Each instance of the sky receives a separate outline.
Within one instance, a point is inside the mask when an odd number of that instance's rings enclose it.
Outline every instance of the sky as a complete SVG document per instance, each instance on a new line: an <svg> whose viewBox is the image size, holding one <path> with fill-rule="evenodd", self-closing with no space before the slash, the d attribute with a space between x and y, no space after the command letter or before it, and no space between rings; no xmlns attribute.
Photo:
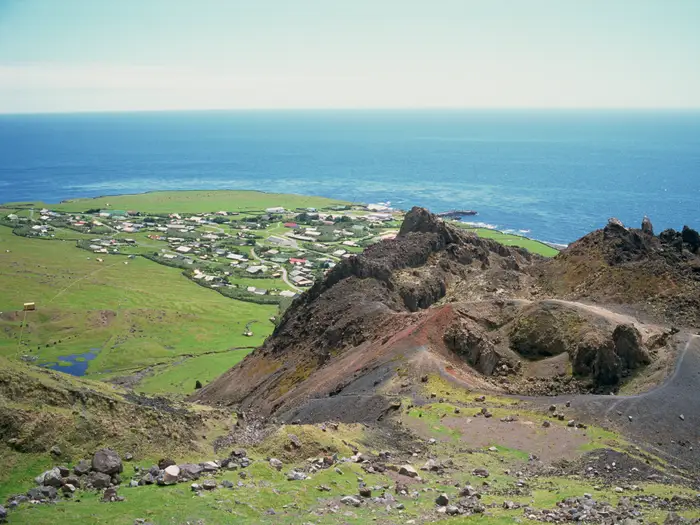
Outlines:
<svg viewBox="0 0 700 525"><path fill-rule="evenodd" d="M243 108L700 108L700 0L150 0L0 0L0 113Z"/></svg>

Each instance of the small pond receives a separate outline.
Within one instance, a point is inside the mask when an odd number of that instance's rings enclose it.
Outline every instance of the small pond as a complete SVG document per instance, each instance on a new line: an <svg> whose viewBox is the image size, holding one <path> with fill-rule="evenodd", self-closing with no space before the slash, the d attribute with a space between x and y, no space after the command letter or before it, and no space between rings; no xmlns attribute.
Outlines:
<svg viewBox="0 0 700 525"><path fill-rule="evenodd" d="M92 348L89 352L80 354L71 354L59 357L57 361L40 364L41 367L48 368L75 376L85 376L90 361L96 358L100 350L99 348Z"/></svg>

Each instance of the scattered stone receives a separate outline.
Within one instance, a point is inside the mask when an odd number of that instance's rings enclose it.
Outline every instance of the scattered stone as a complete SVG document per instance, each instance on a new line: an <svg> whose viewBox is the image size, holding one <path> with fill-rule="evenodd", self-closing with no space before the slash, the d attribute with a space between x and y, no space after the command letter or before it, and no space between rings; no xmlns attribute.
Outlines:
<svg viewBox="0 0 700 525"><path fill-rule="evenodd" d="M300 440L297 436L293 434L289 434L288 436L289 440L289 444L290 448L295 449L299 449L303 446Z"/></svg>
<svg viewBox="0 0 700 525"><path fill-rule="evenodd" d="M278 471L280 471L283 467L283 462L276 458L271 458L269 461L270 466L274 468Z"/></svg>
<svg viewBox="0 0 700 525"><path fill-rule="evenodd" d="M680 420L683 421L685 420L685 418L683 414L680 414L679 417Z"/></svg>
<svg viewBox="0 0 700 525"><path fill-rule="evenodd" d="M57 467L60 473L61 477L67 477L70 475L70 471L67 467L63 466L59 466Z"/></svg>
<svg viewBox="0 0 700 525"><path fill-rule="evenodd" d="M7 518L7 510L1 504L0 507L0 522L2 522L6 520Z"/></svg>
<svg viewBox="0 0 700 525"><path fill-rule="evenodd" d="M224 480L221 482L221 486L225 488L233 488L234 484L229 480Z"/></svg>
<svg viewBox="0 0 700 525"><path fill-rule="evenodd" d="M542 425L544 428L548 428L552 425L551 424L549 421L545 420Z"/></svg>
<svg viewBox="0 0 700 525"><path fill-rule="evenodd" d="M452 516L457 515L461 513L460 508L454 505L448 505L446 508L446 514Z"/></svg>
<svg viewBox="0 0 700 525"><path fill-rule="evenodd" d="M549 410L551 412L556 412L557 408L555 404L551 404L553 405L550 405Z"/></svg>
<svg viewBox="0 0 700 525"><path fill-rule="evenodd" d="M57 445L55 445L51 447L50 451L49 451L51 455L58 457L62 455L62 451L60 447Z"/></svg>
<svg viewBox="0 0 700 525"><path fill-rule="evenodd" d="M472 474L476 476L484 478L489 478L489 471L483 468L477 468L472 471Z"/></svg>
<svg viewBox="0 0 700 525"><path fill-rule="evenodd" d="M428 375L423 375L421 378L421 382L426 383L427 383L429 378Z"/></svg>
<svg viewBox="0 0 700 525"><path fill-rule="evenodd" d="M361 501L358 499L352 496L343 496L340 501L344 504L350 506L358 507L361 505Z"/></svg>
<svg viewBox="0 0 700 525"><path fill-rule="evenodd" d="M494 446L492 446L488 448L489 451L494 452L498 452L498 448Z"/></svg>
<svg viewBox="0 0 700 525"><path fill-rule="evenodd" d="M432 445L438 442L437 441L435 438L430 438L428 442L428 443Z"/></svg>
<svg viewBox="0 0 700 525"><path fill-rule="evenodd" d="M287 475L287 480L290 481L301 481L306 479L306 475L304 473L297 470L291 470Z"/></svg>
<svg viewBox="0 0 700 525"><path fill-rule="evenodd" d="M569 420L567 424L568 427L575 427L576 423L575 424L575 420Z"/></svg>
<svg viewBox="0 0 700 525"><path fill-rule="evenodd" d="M131 480L129 484L129 487L134 488L139 486L139 482L135 480Z"/></svg>
<svg viewBox="0 0 700 525"><path fill-rule="evenodd" d="M113 502L123 500L123 498L120 499L117 493L117 489L113 487L105 489L101 502Z"/></svg>
<svg viewBox="0 0 700 525"><path fill-rule="evenodd" d="M212 479L206 479L202 484L202 488L205 490L213 490L217 488L217 484L216 480Z"/></svg>
<svg viewBox="0 0 700 525"><path fill-rule="evenodd" d="M630 415L628 416L628 420L631 422L633 419L634 418Z"/></svg>
<svg viewBox="0 0 700 525"><path fill-rule="evenodd" d="M74 485L67 483L61 487L62 492L65 494L72 494L76 491L76 487Z"/></svg>
<svg viewBox="0 0 700 525"><path fill-rule="evenodd" d="M620 487L615 487L614 491L617 493L623 493L624 491L624 489Z"/></svg>
<svg viewBox="0 0 700 525"><path fill-rule="evenodd" d="M449 499L447 495L448 494L442 493L436 498L435 503L439 506L447 506L449 502Z"/></svg>
<svg viewBox="0 0 700 525"><path fill-rule="evenodd" d="M96 452L92 460L92 469L97 472L111 475L121 473L123 470L122 462L120 457L114 450L108 449L101 449Z"/></svg>
<svg viewBox="0 0 700 525"><path fill-rule="evenodd" d="M477 397L474 399L476 402L484 402L486 398L484 397L486 396L482 395Z"/></svg>
<svg viewBox="0 0 700 525"><path fill-rule="evenodd" d="M124 461L132 461L133 459L133 454L129 453L126 453L124 457Z"/></svg>
<svg viewBox="0 0 700 525"><path fill-rule="evenodd" d="M370 498L372 494L372 492L371 488L365 487L361 488L360 487L359 494L360 496L366 498Z"/></svg>
<svg viewBox="0 0 700 525"><path fill-rule="evenodd" d="M197 492L201 490L202 490L202 488L200 484L196 483L192 483L190 487L191 487L191 490Z"/></svg>
<svg viewBox="0 0 700 525"><path fill-rule="evenodd" d="M321 485L317 487L317 491L318 490L322 492L329 492L331 491L330 487L329 487L325 485Z"/></svg>

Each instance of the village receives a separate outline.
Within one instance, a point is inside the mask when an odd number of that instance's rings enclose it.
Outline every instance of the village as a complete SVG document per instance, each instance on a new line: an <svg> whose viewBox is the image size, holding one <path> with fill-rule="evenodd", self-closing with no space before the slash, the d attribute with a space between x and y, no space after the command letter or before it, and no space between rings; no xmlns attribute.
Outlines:
<svg viewBox="0 0 700 525"><path fill-rule="evenodd" d="M145 257L157 263L182 269L184 275L199 285L213 289L230 298L262 304L289 304L296 295L307 289L341 261L357 254L370 244L395 237L403 214L380 202L380 204L335 206L323 209L309 208L286 209L279 205L251 212L221 211L191 214L182 213L150 214L130 210L93 209L80 213L64 213L44 208L39 210L23 209L0 217L0 224L12 227L14 234L53 240L74 241L78 247L91 253L87 257L97 264L108 264L107 256L122 255L124 265L136 257Z"/></svg>

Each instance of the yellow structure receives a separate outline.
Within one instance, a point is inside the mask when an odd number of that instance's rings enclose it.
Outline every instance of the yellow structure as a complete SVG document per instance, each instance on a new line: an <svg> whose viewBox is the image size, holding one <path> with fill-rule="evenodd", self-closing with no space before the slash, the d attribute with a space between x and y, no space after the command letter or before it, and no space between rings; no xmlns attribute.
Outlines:
<svg viewBox="0 0 700 525"><path fill-rule="evenodd" d="M26 302L28 303L24 303L24 311L32 311L36 310L36 306L34 302Z"/></svg>

